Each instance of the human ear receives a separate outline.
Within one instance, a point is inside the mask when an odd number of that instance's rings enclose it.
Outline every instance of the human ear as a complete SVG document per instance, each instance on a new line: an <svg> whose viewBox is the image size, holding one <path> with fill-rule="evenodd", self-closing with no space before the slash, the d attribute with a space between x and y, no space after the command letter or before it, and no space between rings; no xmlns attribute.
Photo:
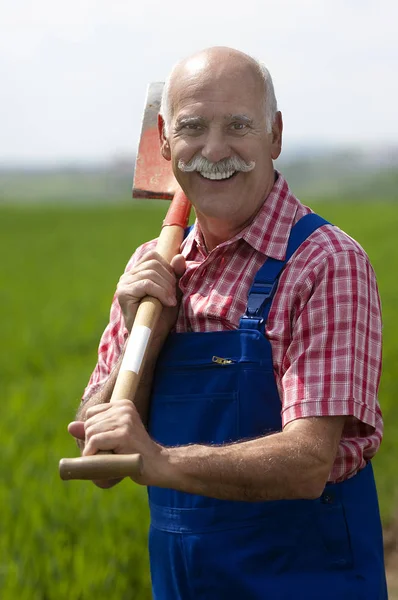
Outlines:
<svg viewBox="0 0 398 600"><path fill-rule="evenodd" d="M274 161L279 157L282 147L282 140L283 124L282 115L279 110L276 114L272 128L272 135L271 156Z"/></svg>
<svg viewBox="0 0 398 600"><path fill-rule="evenodd" d="M158 130L160 143L161 153L164 158L169 161L171 160L171 155L170 146L167 138L165 134L165 123L163 118L159 113L158 118Z"/></svg>

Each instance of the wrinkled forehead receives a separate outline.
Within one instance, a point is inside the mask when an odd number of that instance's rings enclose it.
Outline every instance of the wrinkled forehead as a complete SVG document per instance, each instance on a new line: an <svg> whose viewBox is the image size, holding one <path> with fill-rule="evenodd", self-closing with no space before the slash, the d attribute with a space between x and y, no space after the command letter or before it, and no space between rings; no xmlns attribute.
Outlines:
<svg viewBox="0 0 398 600"><path fill-rule="evenodd" d="M217 107L223 105L228 112L248 112L255 111L260 105L262 111L264 104L264 86L262 78L250 65L238 63L234 65L227 61L214 62L201 57L195 57L186 62L174 73L170 83L168 100L171 114L174 116L182 110L194 107L198 109L205 109L209 106Z"/></svg>

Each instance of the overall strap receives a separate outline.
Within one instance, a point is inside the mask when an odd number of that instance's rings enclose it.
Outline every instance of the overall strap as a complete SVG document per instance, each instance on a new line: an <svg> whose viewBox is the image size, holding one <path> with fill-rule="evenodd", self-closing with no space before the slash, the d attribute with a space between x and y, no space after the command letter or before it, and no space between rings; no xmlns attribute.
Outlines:
<svg viewBox="0 0 398 600"><path fill-rule="evenodd" d="M184 234L183 239L184 239L188 236L192 229L193 229L194 225L193 224L189 226L184 229Z"/></svg>
<svg viewBox="0 0 398 600"><path fill-rule="evenodd" d="M272 258L267 258L265 262L257 273L252 286L249 292L247 306L245 314L241 317L239 329L258 329L264 333L269 311L278 283L280 274L288 261L303 242L317 229L323 225L331 223L314 213L310 213L301 218L293 227L290 234L287 247L286 256L284 260L279 260Z"/></svg>

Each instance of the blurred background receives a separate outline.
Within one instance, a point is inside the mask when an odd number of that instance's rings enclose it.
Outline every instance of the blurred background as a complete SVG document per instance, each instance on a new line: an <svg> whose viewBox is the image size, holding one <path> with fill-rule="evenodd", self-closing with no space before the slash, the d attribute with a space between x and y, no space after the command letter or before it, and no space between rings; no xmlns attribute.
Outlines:
<svg viewBox="0 0 398 600"><path fill-rule="evenodd" d="M146 543L148 518L145 491L126 481L106 493L85 482L60 482L58 475L58 459L78 453L66 430L96 360L96 348L107 318L116 283L135 246L156 235L168 203L131 201L132 177L147 83L164 80L175 61L211 44L232 46L260 58L271 71L285 126L283 153L277 164L299 198L358 240L367 250L378 277L384 317L384 368L379 397L385 417L385 440L374 462L379 490L391 598L398 598L398 561L396 543L398 528L398 440L396 312L398 298L396 233L398 225L398 163L397 74L398 42L396 32L398 9L393 0L278 0L247 0L241 6L205 0L193 5L174 0L152 2L72 0L66 3L43 0L0 0L0 324L0 383L4 404L0 424L3 459L0 474L0 596L6 600L151 598Z"/></svg>

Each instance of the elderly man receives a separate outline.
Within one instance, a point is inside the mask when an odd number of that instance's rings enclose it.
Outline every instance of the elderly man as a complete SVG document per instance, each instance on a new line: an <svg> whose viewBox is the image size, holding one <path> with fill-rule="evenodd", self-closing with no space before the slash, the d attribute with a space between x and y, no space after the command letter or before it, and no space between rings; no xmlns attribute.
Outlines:
<svg viewBox="0 0 398 600"><path fill-rule="evenodd" d="M148 486L151 517L149 546L154 599L332 599L358 598L373 600L386 598L381 529L371 461L381 442L382 422L377 396L380 371L381 333L379 300L374 274L364 251L356 242L300 204L272 163L281 153L282 125L269 72L249 56L229 48L210 48L176 65L165 87L159 126L162 155L172 163L176 178L195 208L196 221L170 266L155 253L153 240L137 249L120 280L111 311L110 322L101 340L98 363L85 393L77 421L69 425L70 433L84 442L84 456L103 450L143 454L145 468L139 483ZM164 308L134 406L127 400L109 404L125 342L140 299L148 294L159 298ZM101 488L115 484L101 481Z"/></svg>

